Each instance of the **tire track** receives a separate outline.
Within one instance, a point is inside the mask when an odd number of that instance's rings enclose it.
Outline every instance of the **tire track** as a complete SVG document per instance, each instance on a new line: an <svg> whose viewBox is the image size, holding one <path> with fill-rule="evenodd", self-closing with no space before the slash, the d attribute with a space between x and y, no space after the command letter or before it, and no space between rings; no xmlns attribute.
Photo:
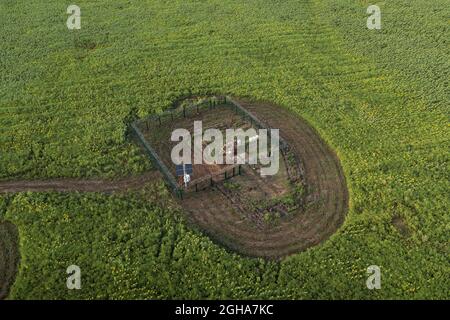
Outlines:
<svg viewBox="0 0 450 320"><path fill-rule="evenodd" d="M161 177L160 173L156 171L151 171L139 176L125 178L117 180L108 180L94 179L90 180L70 179L65 178L63 179L20 181L0 181L0 193L35 192L45 192L49 191L64 192L104 192L108 193L135 189L139 189L150 183L158 182Z"/></svg>
<svg viewBox="0 0 450 320"><path fill-rule="evenodd" d="M16 226L11 223L7 222L2 222L0 225L0 300L5 299L9 292L10 288L14 282L17 273L19 262L20 256L18 246L18 231Z"/></svg>
<svg viewBox="0 0 450 320"><path fill-rule="evenodd" d="M139 176L125 178L117 180L106 180L94 179L90 180L68 179L39 180L29 181L4 181L0 182L0 193L35 192L46 192L50 191L63 192L104 192L106 193L119 192L136 189L140 189L147 185L160 181L161 175L156 171L152 171ZM18 231L16 226L9 222L0 222L0 300L5 299L9 292L10 287L14 283L19 264L20 256L18 241Z"/></svg>
<svg viewBox="0 0 450 320"><path fill-rule="evenodd" d="M344 175L337 156L320 137L314 128L298 117L293 115L289 110L265 103L254 103L247 101L239 101L246 109L262 121L272 127L280 129L280 135L287 140L304 165L306 183L310 191L310 195L315 201L312 207L307 208L304 212L298 212L292 217L269 229L261 230L252 227L247 223L243 222L243 218L231 213L232 209L226 205L227 201L225 197L220 195L215 195L210 192L198 195L194 201L186 200L180 204L188 210L190 220L201 227L208 234L223 244L246 255L273 258L278 258L304 250L325 240L335 232L343 222L348 206L348 193Z"/></svg>
<svg viewBox="0 0 450 320"><path fill-rule="evenodd" d="M336 231L343 222L348 206L348 193L343 172L337 157L321 138L316 131L303 120L292 114L289 110L266 103L254 103L241 100L241 104L262 121L275 128L279 128L281 136L288 141L304 166L304 176L313 205L289 218L280 222L277 226L261 230L251 226L247 218L233 209L224 195L216 190L203 191L190 198L180 201L180 205L185 208L186 215L189 221L197 225L212 238L230 248L246 255L278 258L304 250L323 241ZM131 177L118 180L97 180L62 179L27 181L0 181L0 193L10 193L31 191L38 192L52 191L63 192L116 192L142 188L144 185L161 180L159 172L153 171L137 177Z"/></svg>

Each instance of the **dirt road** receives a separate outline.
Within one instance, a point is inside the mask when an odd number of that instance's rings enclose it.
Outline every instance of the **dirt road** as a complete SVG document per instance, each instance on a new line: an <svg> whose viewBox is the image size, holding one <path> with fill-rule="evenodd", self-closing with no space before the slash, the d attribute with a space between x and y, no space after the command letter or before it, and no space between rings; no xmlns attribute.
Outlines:
<svg viewBox="0 0 450 320"><path fill-rule="evenodd" d="M141 188L145 185L154 181L159 181L160 177L160 173L156 171L152 171L142 175L133 177L129 177L117 180L109 180L91 179L93 180L67 179L34 180L26 181L6 181L0 182L0 193L13 193L29 191L36 192L54 191L63 192L70 192L74 191L83 192L105 192L124 191L130 189L137 189Z"/></svg>
<svg viewBox="0 0 450 320"><path fill-rule="evenodd" d="M241 105L270 127L280 129L280 134L289 144L301 161L304 167L306 184L309 190L308 197L311 205L301 212L295 213L291 219L282 220L280 224L276 226L263 231L256 229L238 213L233 208L223 194L216 190L205 191L185 200L182 204L192 223L199 225L212 238L230 248L246 255L273 258L280 258L301 251L318 244L331 236L343 223L348 207L348 193L345 178L339 160L335 154L308 123L284 108L266 103L258 103L240 100Z"/></svg>

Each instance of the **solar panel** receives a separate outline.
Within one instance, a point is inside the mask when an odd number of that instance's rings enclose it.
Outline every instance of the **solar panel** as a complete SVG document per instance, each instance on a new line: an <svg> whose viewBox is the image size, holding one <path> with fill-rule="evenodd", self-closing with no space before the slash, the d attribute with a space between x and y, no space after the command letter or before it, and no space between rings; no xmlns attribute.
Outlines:
<svg viewBox="0 0 450 320"><path fill-rule="evenodd" d="M193 172L193 168L192 164L185 164L183 165L176 165L176 175L178 176L182 176L186 173L187 174L192 174ZM183 167L184 165L184 169Z"/></svg>

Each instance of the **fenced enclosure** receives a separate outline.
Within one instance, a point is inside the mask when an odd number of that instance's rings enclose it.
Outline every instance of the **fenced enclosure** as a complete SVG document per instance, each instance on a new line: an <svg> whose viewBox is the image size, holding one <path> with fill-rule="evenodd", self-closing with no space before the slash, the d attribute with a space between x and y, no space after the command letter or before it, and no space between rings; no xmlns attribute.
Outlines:
<svg viewBox="0 0 450 320"><path fill-rule="evenodd" d="M226 105L234 107L236 113L240 113L244 118L248 118L251 123L251 124L259 129L267 129L270 136L270 127L262 122L262 121L250 113L236 101L231 98L232 97L226 96ZM284 139L280 137L279 140L280 149L283 150L287 150L289 147L289 145Z"/></svg>
<svg viewBox="0 0 450 320"><path fill-rule="evenodd" d="M195 101L186 101L176 108L135 121L131 125L132 131L143 146L152 163L161 171L165 181L170 188L178 197L182 198L184 192L197 192L210 187L219 182L230 178L241 173L241 165L237 164L200 164L193 164L194 177L185 188L182 177L176 178L175 166L170 158L171 148L170 133L177 128L184 128L193 133L193 122L200 119L207 127L202 132L209 128L216 128L222 131L231 128L239 128L245 130L250 128L261 129L267 129L269 135L268 140L270 140L270 128L250 113L236 101L228 96L212 96ZM288 148L288 144L280 136L279 145L282 152Z"/></svg>
<svg viewBox="0 0 450 320"><path fill-rule="evenodd" d="M164 179L172 191L174 193L178 196L182 198L182 192L179 187L174 177L168 169L164 163L159 157L155 150L149 144L135 123L132 123L131 126L132 131L135 135L146 151L153 164L157 167L163 176Z"/></svg>

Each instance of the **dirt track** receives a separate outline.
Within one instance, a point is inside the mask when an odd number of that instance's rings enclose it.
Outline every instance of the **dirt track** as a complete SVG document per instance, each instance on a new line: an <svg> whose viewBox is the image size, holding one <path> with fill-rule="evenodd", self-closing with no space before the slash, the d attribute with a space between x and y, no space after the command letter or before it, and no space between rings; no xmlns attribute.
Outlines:
<svg viewBox="0 0 450 320"><path fill-rule="evenodd" d="M329 238L343 223L348 207L348 193L343 172L337 157L311 126L286 109L265 103L252 103L240 100L241 104L255 116L273 128L279 128L281 136L288 142L303 164L306 183L309 189L308 196L311 205L291 218L281 221L278 225L262 231L249 224L242 215L236 212L221 192L215 189L197 193L179 203L185 210L187 218L213 239L229 248L246 255L271 258L278 258L302 251ZM29 191L38 192L50 191L65 192L115 192L141 188L154 181L160 181L161 176L159 172L153 171L143 175L116 180L89 180L65 179L26 181L0 181L0 193L12 193ZM15 276L19 259L17 228L8 222L2 222L0 226L0 293L0 300L6 296Z"/></svg>
<svg viewBox="0 0 450 320"><path fill-rule="evenodd" d="M0 223L0 300L4 299L8 294L10 288L15 278L17 272L20 255L17 249L18 245L18 234L16 226L8 222Z"/></svg>
<svg viewBox="0 0 450 320"><path fill-rule="evenodd" d="M160 173L156 171L152 171L137 177L130 177L118 180L89 180L67 179L44 180L26 181L8 181L0 182L0 193L13 193L30 191L37 192L53 191L62 192L115 192L142 188L146 185L155 181L160 181ZM18 231L16 226L7 221L3 222L0 221L0 300L6 298L10 288L14 281L16 275L20 257L18 245Z"/></svg>
<svg viewBox="0 0 450 320"><path fill-rule="evenodd" d="M279 107L264 103L252 103L240 100L242 106L271 127L280 129L280 134L291 146L304 165L306 184L309 189L309 199L311 203L303 212L299 212L290 219L282 221L278 226L262 231L254 228L230 206L230 204L219 191L213 190L200 193L191 198L185 200L182 204L188 213L188 218L206 232L210 237L232 249L247 255L274 258L278 258L307 249L329 238L342 224L348 208L348 194L345 178L338 158L310 125L284 108Z"/></svg>
<svg viewBox="0 0 450 320"><path fill-rule="evenodd" d="M121 191L129 189L138 189L153 181L158 181L161 176L158 171L152 171L140 176L124 178L119 180L102 180L96 179L90 180L68 179L41 180L29 181L10 181L0 182L0 193L13 193L29 191L36 192L54 191L63 192L79 191L80 192L108 192Z"/></svg>

